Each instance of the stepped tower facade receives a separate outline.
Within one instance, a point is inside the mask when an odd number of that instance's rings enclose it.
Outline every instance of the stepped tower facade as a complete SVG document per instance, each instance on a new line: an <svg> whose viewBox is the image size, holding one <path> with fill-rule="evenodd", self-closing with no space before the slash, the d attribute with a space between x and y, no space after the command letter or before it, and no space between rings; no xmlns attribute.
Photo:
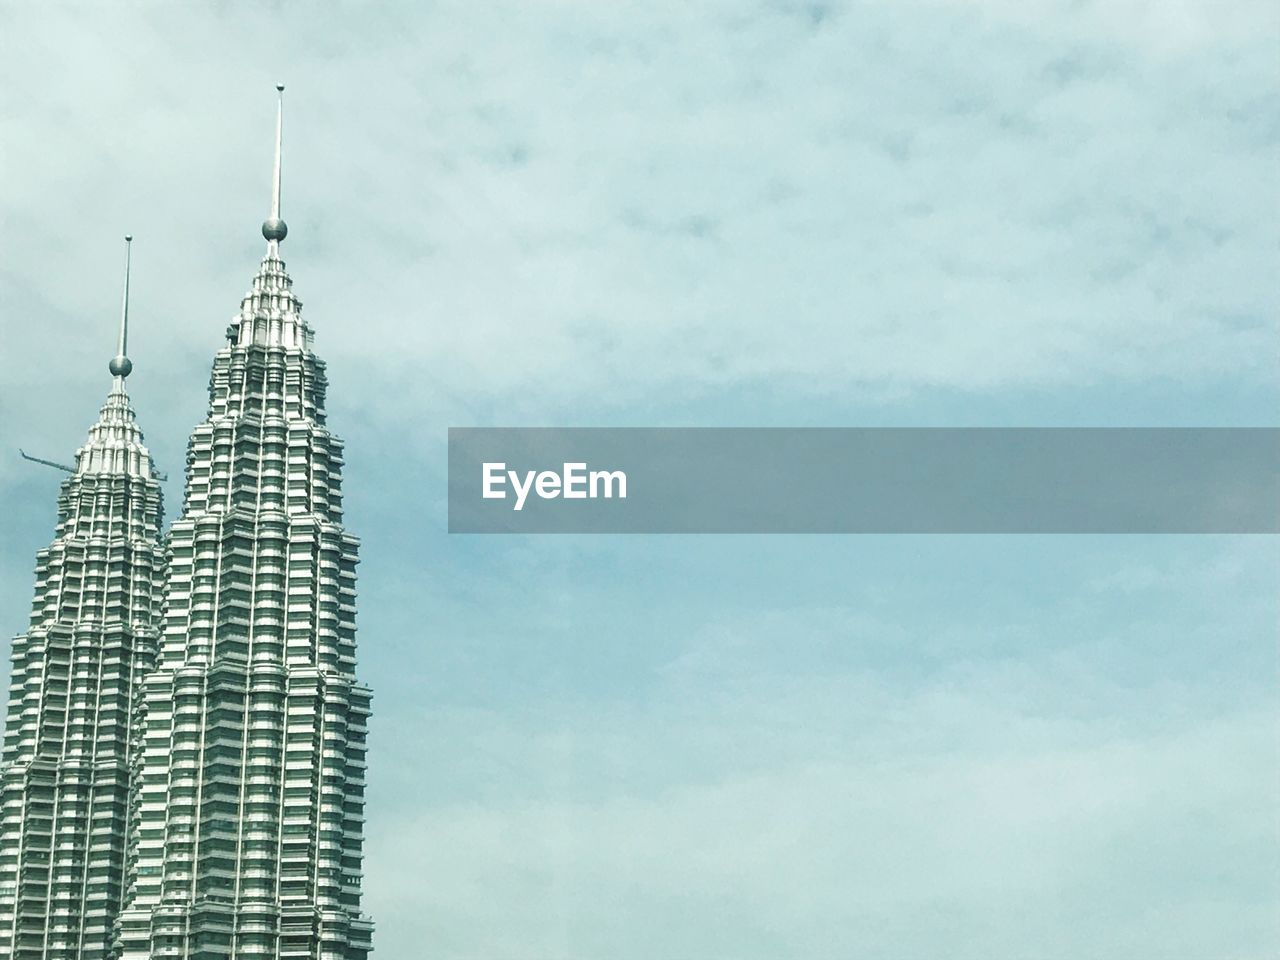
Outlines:
<svg viewBox="0 0 1280 960"><path fill-rule="evenodd" d="M28 630L13 640L11 681L0 780L0 957L22 960L97 960L111 954L112 931L124 895L131 758L137 735L134 706L140 682L156 661L163 566L161 489L157 472L138 425L124 384L133 366L127 356L128 256L117 356L108 365L114 381L99 416L61 486L54 540L37 554L35 591Z"/></svg>
<svg viewBox="0 0 1280 960"><path fill-rule="evenodd" d="M266 958L270 960L364 960L371 947L372 922L360 912L366 740L371 691L356 680L355 591L358 540L343 528L341 481L343 445L325 426L326 375L279 251L288 231L280 215L281 121L278 113L271 215L263 225L267 251L213 361L207 418L192 432L188 449L184 506L168 537L168 564L158 663L143 683L139 758L133 802L127 901L117 931L122 960Z"/></svg>

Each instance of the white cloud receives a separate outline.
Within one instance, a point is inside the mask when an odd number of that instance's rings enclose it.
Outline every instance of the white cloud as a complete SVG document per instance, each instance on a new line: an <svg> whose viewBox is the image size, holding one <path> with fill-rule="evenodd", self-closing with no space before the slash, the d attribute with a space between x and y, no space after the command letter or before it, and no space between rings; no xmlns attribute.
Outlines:
<svg viewBox="0 0 1280 960"><path fill-rule="evenodd" d="M606 777L611 764L654 750L653 740L680 735L654 716L639 724L600 714L546 742L510 729L500 754L519 759L520 773L506 776L503 795L454 804L427 803L382 825L370 854L369 892L383 910L386 951L401 954L416 942L436 944L441 957L505 958L858 956L912 958L935 956L941 943L955 957L1111 958L1134 954L1194 960L1209 956L1261 956L1279 931L1266 897L1274 895L1272 806L1276 798L1258 768L1274 758L1273 710L1242 710L1208 726L1131 739L1105 733L1073 746L1055 745L1059 731L960 694L949 696L946 717L905 701L893 713L907 724L902 739L937 737L937 723L968 723L976 710L1022 743L995 752L894 750L894 756L811 762L803 750L793 760L706 776L656 791L645 786L574 800L572 777ZM753 726L744 749L778 753L767 731ZM705 719L681 715L689 740L706 735ZM493 736L482 717L468 716L467 735ZM794 703L779 712L797 717Z"/></svg>
<svg viewBox="0 0 1280 960"><path fill-rule="evenodd" d="M138 233L138 388L180 357L182 381L198 377L251 274L266 191L272 80L290 80L285 211L294 228L286 250L324 353L350 374L345 402L373 404L382 418L429 405L547 417L601 395L616 410L659 396L773 383L790 392L860 395L938 387L972 390L1229 377L1271 383L1260 360L1276 330L1269 230L1275 149L1262 92L1276 84L1265 25L1212 4L1132 5L884 5L456 6L432 10L355 8L305 22L284 8L142 8L102 15L7 14L29 41L6 49L5 181L19 185L2 202L14 238L5 270L31 320L14 326L21 353L59 356L59 378L94 369L114 311L117 233ZM33 362L18 372L6 401L26 413L19 390L49 366Z"/></svg>
<svg viewBox="0 0 1280 960"><path fill-rule="evenodd" d="M501 581L524 569L530 598L508 609L453 622L446 583L429 604L453 628L423 659L455 675L469 645L493 664L486 688L388 708L375 721L369 892L382 920L382 948L396 953L426 941L453 958L718 958L862 956L904 960L936 956L1192 960L1264 957L1276 937L1276 694L1266 665L1274 663L1274 545L1259 540L1096 541L1096 547L963 549L947 538L926 538L915 548L815 548L814 565L840 558L831 580L858 569L844 594L818 605L781 571L774 589L729 611L714 601L651 627L628 627L634 608L579 581L566 585L564 598L546 596L563 575L555 545L492 575ZM543 680L577 668L577 642L626 658L629 684L551 681L533 699L512 691L543 658ZM608 551L600 559L618 579L661 560L657 550L627 564ZM786 550L760 546L752 560L767 569L785 565ZM402 788L420 768L434 772L417 795ZM994 556L1017 555L1032 568L1016 573ZM669 572L673 581L695 577L693 565ZM972 568L958 572L947 559L964 556ZM518 620L520 631L502 638L497 631ZM711 568L742 577L727 561ZM602 622L622 636L598 636Z"/></svg>

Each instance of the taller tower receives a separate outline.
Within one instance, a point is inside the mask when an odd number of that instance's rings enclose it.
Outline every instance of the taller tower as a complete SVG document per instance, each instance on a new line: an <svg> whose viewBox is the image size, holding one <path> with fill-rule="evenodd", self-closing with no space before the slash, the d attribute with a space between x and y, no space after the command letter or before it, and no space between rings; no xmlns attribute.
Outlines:
<svg viewBox="0 0 1280 960"><path fill-rule="evenodd" d="M279 252L288 230L280 216L281 106L278 110L271 215L262 226L267 252L213 362L207 419L192 432L188 449L184 511L171 530L159 664L144 683L142 744L131 835L129 892L119 928L123 960L262 958L280 960L363 960L371 947L372 923L360 913L366 727L371 692L355 678L355 574L358 541L342 528L342 443L326 429L324 363L312 352L312 335Z"/></svg>
<svg viewBox="0 0 1280 960"><path fill-rule="evenodd" d="M54 541L37 555L35 593L28 631L13 640L11 680L0 787L0 957L22 960L94 960L107 956L123 895L131 741L134 737L134 694L156 657L163 555L160 540L162 502L157 475L124 386L133 365L127 356L129 246L117 354L108 365L114 380L104 405L61 488Z"/></svg>

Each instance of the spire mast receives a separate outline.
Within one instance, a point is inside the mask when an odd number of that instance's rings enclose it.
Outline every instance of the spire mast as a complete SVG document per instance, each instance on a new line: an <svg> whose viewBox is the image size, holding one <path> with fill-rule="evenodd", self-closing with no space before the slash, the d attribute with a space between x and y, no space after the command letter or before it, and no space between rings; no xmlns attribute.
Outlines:
<svg viewBox="0 0 1280 960"><path fill-rule="evenodd" d="M269 253L278 249L278 243L287 236L287 227L281 216L282 138L283 102L284 84L277 84L278 103L272 188L271 216L262 224L262 234L269 244Z"/></svg>
<svg viewBox="0 0 1280 960"><path fill-rule="evenodd" d="M120 324L119 329L117 355L109 362L109 370L115 378L113 389L123 390L124 380L132 371L132 363L127 356L128 318L132 235L125 235L126 255Z"/></svg>

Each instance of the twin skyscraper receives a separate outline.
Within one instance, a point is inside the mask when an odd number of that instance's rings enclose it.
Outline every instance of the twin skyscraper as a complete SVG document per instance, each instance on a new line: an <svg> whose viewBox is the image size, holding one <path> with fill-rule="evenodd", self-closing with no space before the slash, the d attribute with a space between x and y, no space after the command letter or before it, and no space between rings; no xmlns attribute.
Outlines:
<svg viewBox="0 0 1280 960"><path fill-rule="evenodd" d="M280 212L281 110L278 114L271 214L262 227L267 252L213 362L207 418L190 435L182 515L163 533L161 483L127 395L128 255L118 349L106 402L61 487L54 541L37 555L35 593L28 630L13 640L11 688L0 773L0 957L21 960L241 960L363 960L371 948L372 922L360 912L366 743L371 691L356 680L355 576L358 540L343 529L342 444L325 426L326 376L279 251L288 231Z"/></svg>

